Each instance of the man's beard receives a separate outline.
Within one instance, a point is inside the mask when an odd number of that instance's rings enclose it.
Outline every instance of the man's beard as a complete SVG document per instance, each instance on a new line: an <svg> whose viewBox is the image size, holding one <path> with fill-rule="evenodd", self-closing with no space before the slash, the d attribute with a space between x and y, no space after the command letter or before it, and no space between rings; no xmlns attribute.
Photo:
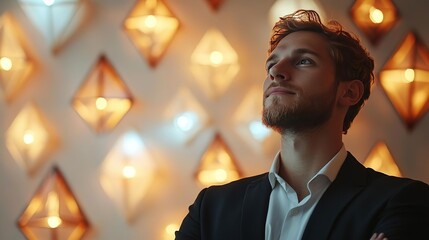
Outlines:
<svg viewBox="0 0 429 240"><path fill-rule="evenodd" d="M267 108L265 105L266 98L264 98L263 115L263 123L267 126L280 133L289 132L295 133L315 129L327 121L331 117L335 102L336 92L337 86L334 86L332 90L328 93L322 94L318 96L313 96L291 104L286 103L282 103L280 97L274 96L273 97L271 105Z"/></svg>

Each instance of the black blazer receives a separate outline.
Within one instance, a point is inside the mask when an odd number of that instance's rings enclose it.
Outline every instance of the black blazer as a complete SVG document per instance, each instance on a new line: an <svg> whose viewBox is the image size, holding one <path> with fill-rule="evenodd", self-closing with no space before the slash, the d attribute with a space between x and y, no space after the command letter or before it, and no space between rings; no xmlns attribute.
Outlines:
<svg viewBox="0 0 429 240"><path fill-rule="evenodd" d="M302 239L324 239L355 240L369 239L373 233L385 233L389 240L400 239L429 239L429 186L422 182L404 178L391 177L363 166L349 153L335 180L329 187L319 201L306 226ZM189 207L189 211L176 235L176 240L263 240L265 236L265 226L270 194L272 189L268 179L268 173L257 176L246 178L221 186L213 186L202 190L198 196L194 204Z"/></svg>

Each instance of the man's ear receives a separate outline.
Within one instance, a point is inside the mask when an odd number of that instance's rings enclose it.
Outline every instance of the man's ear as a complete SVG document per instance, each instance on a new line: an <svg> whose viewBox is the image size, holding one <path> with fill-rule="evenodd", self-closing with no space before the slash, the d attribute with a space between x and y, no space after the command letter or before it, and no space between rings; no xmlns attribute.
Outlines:
<svg viewBox="0 0 429 240"><path fill-rule="evenodd" d="M339 103L342 105L348 106L352 106L359 102L363 95L364 87L362 81L358 80L353 80L349 81L346 81L340 82L340 88L339 95L340 93L339 99Z"/></svg>

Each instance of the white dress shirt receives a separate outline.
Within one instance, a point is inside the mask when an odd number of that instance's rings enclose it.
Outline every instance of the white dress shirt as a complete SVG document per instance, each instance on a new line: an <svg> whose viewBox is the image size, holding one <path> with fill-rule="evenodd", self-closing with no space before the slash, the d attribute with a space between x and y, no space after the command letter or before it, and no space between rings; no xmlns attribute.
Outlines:
<svg viewBox="0 0 429 240"><path fill-rule="evenodd" d="M323 167L319 171L315 176L311 178L307 185L309 193L302 201L298 202L297 194L293 188L278 175L280 160L280 152L276 156L269 172L269 180L273 189L271 193L270 197L265 230L265 240L296 240L301 239L307 223L316 205L323 194L329 186L335 179L347 155L344 144L337 154Z"/></svg>

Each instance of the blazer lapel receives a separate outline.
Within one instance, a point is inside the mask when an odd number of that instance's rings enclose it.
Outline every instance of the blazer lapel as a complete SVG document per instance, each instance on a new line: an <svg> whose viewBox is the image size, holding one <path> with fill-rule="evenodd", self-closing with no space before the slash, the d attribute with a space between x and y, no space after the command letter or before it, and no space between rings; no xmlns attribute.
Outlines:
<svg viewBox="0 0 429 240"><path fill-rule="evenodd" d="M244 240L261 239L265 239L265 225L268 208L270 194L272 189L268 179L268 173L263 178L250 184L247 188L246 193L244 197L243 208L243 212L241 221L241 225L242 239Z"/></svg>
<svg viewBox="0 0 429 240"><path fill-rule="evenodd" d="M334 224L337 217L343 209L353 198L356 195L362 190L366 183L366 175L365 168L349 153L339 172L335 180L326 191L316 206L308 222L302 239L328 239L330 231Z"/></svg>

